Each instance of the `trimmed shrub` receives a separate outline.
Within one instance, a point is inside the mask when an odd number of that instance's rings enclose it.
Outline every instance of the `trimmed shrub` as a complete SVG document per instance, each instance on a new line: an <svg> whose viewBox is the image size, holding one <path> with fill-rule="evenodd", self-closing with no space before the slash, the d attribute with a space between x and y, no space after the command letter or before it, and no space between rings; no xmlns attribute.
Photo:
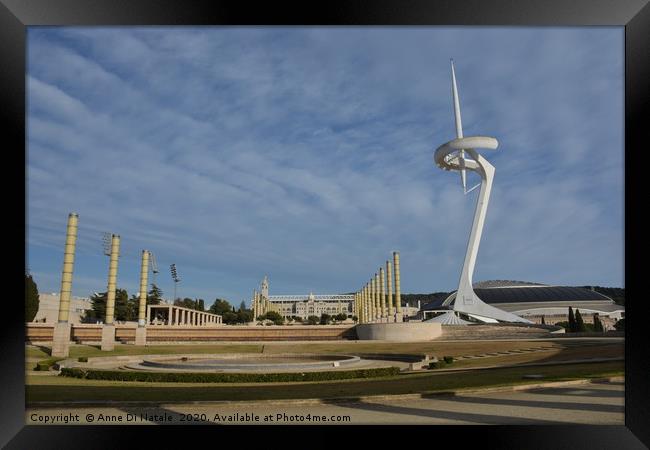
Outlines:
<svg viewBox="0 0 650 450"><path fill-rule="evenodd" d="M61 369L61 372L59 376L64 376L76 378L85 378L86 376L86 371L82 369L76 368L65 368L65 367Z"/></svg>
<svg viewBox="0 0 650 450"><path fill-rule="evenodd" d="M78 360L78 362L88 362L88 358L86 357L79 357Z"/></svg>
<svg viewBox="0 0 650 450"><path fill-rule="evenodd" d="M451 356L444 356L443 359L446 364L452 364L454 360L455 359Z"/></svg>
<svg viewBox="0 0 650 450"><path fill-rule="evenodd" d="M63 359L64 358L49 358L49 359L38 361L36 366L34 368L35 371L47 371L57 362Z"/></svg>
<svg viewBox="0 0 650 450"><path fill-rule="evenodd" d="M50 365L46 363L40 362L38 362L34 370L37 371L48 371L50 367Z"/></svg>
<svg viewBox="0 0 650 450"><path fill-rule="evenodd" d="M262 382L324 381L361 378L370 378L392 376L398 375L400 371L397 367L386 368L364 369L345 371L317 372L289 373L268 373L264 374L250 373L179 373L122 371L108 370L84 370L77 368L65 368L61 370L60 376L98 380L125 381L166 382L225 383Z"/></svg>

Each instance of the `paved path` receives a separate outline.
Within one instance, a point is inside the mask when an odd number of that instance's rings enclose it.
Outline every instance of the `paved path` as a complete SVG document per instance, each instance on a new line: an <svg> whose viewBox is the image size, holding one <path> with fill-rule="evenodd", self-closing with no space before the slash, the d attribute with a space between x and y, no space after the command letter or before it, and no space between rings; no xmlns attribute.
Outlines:
<svg viewBox="0 0 650 450"><path fill-rule="evenodd" d="M345 403L333 402L326 403L264 402L211 403L195 404L164 404L148 406L115 406L43 407L29 408L26 412L26 424L43 424L45 420L61 425L67 417L68 423L85 424L219 424L257 423L262 424L466 424L585 424L624 425L624 382L598 382L515 391L471 393L412 399L399 398L366 400Z"/></svg>

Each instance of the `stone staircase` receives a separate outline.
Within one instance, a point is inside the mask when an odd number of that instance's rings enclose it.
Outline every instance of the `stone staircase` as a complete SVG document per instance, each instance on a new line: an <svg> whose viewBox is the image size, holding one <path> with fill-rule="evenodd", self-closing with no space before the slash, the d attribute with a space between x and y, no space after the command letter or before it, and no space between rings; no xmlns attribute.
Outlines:
<svg viewBox="0 0 650 450"><path fill-rule="evenodd" d="M533 326L523 325L525 326L496 324L492 325L484 324L486 325L442 325L442 335L438 340L473 340L496 339L523 339L551 337L549 329Z"/></svg>

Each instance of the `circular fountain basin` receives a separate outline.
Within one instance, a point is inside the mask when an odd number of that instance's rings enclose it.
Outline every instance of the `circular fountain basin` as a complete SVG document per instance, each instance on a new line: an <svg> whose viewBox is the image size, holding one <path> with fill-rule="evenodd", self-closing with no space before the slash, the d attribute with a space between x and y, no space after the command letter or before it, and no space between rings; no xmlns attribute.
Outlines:
<svg viewBox="0 0 650 450"><path fill-rule="evenodd" d="M167 357L145 358L136 368L147 370L203 371L215 371L219 372L238 371L264 371L268 372L279 371L322 370L350 367L360 364L361 360L358 356L348 355L318 354L278 354L274 355L244 354L231 354L215 356Z"/></svg>

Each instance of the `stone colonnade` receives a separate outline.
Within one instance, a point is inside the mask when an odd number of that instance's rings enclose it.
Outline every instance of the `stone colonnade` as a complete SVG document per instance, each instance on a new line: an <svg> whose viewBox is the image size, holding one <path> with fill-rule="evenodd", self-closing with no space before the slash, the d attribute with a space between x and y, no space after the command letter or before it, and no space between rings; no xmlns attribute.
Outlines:
<svg viewBox="0 0 650 450"><path fill-rule="evenodd" d="M147 324L151 326L158 325L185 326L196 326L205 327L222 325L222 316L210 313L172 305L147 305Z"/></svg>
<svg viewBox="0 0 650 450"><path fill-rule="evenodd" d="M386 261L385 267L380 267L378 272L373 275L368 283L355 293L355 300L354 311L355 311L360 323L385 322L402 322L401 291L400 266L399 252L393 252L393 261Z"/></svg>

